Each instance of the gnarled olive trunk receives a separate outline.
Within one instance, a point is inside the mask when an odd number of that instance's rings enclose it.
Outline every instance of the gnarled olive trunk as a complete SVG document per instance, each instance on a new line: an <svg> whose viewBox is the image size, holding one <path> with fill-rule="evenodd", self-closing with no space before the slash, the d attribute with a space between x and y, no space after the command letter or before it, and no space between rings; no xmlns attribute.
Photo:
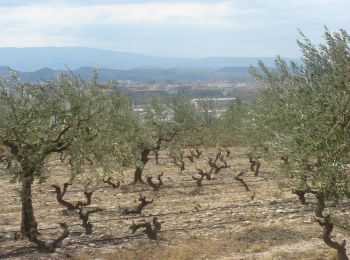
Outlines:
<svg viewBox="0 0 350 260"><path fill-rule="evenodd" d="M134 175L134 180L133 182L134 184L140 182L140 183L144 183L144 180L143 182L142 177L143 169L146 164L149 160L149 154L151 153L152 149L149 149L147 148L143 150L141 154L141 158L140 161L142 162L142 166L136 166L135 172Z"/></svg>
<svg viewBox="0 0 350 260"><path fill-rule="evenodd" d="M32 190L33 176L33 172L30 172L32 171L24 173L24 174L22 182L21 201L22 199L22 212L21 229L21 233L26 234L24 235L36 234L38 233L37 228L38 225L35 219L32 202Z"/></svg>
<svg viewBox="0 0 350 260"><path fill-rule="evenodd" d="M155 152L156 156L156 162L158 165L158 153L160 149L161 144L164 139L165 138L159 137L155 140L155 146L152 148L144 148L141 153L140 161L142 162L142 166L136 166L135 172L134 175L134 179L133 184L135 184L139 182L142 183L146 183L142 180L142 176L143 170L145 166L149 160L149 156L152 151Z"/></svg>
<svg viewBox="0 0 350 260"><path fill-rule="evenodd" d="M154 150L155 157L156 165L159 165L159 150L155 149L157 150Z"/></svg>
<svg viewBox="0 0 350 260"><path fill-rule="evenodd" d="M316 196L317 202L315 211L316 219L316 220L323 229L322 236L323 241L330 247L337 250L337 255L335 259L338 260L349 260L349 259L346 253L346 240L344 240L340 243L336 241L332 240L332 238L331 234L333 230L334 226L329 215L323 216L323 212L326 206L325 203L325 196L323 193L319 192L314 192Z"/></svg>
<svg viewBox="0 0 350 260"><path fill-rule="evenodd" d="M144 183L144 181L142 179L143 167L141 167L137 166L134 174L134 179L133 183L139 183L137 182Z"/></svg>

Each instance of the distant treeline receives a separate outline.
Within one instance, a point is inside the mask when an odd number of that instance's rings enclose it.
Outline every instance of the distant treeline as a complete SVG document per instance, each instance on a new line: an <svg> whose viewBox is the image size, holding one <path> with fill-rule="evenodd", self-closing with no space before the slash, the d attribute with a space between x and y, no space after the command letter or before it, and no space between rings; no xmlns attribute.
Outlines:
<svg viewBox="0 0 350 260"><path fill-rule="evenodd" d="M249 67L227 67L218 70L200 69L190 69L174 68L168 69L146 68L142 68L126 70L99 69L99 81L102 83L113 80L118 81L123 81L130 80L138 82L143 82L152 81L163 82L168 80L175 81L196 81L219 80L231 80L246 81L252 78L248 71ZM11 70L9 67L0 67L0 77L10 77L15 72L22 81L35 83L44 80L56 79L61 74L72 73L81 77L85 80L91 80L91 76L96 69L92 67L82 67L78 69L70 71L66 70L55 70L47 68L32 72L24 72Z"/></svg>

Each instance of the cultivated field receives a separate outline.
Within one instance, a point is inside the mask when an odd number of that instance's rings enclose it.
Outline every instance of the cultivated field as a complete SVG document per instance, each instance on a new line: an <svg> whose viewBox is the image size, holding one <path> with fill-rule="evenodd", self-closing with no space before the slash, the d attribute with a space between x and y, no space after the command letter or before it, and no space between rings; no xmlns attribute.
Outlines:
<svg viewBox="0 0 350 260"><path fill-rule="evenodd" d="M20 226L21 208L19 193L20 183L8 184L11 178L3 174L0 177L0 254L11 259L177 259L320 259L332 259L334 252L326 246L320 237L322 229L313 221L314 197L307 197L307 205L300 205L296 196L279 188L279 183L286 178L277 167L280 162L268 162L263 160L259 177L255 177L251 171L242 177L251 189L247 192L234 178L241 170L250 168L246 149L234 147L228 160L230 168L224 169L211 181L203 180L203 187L197 187L192 175L196 172L195 166L205 168L208 156L214 156L214 149L205 151L200 159L192 163L185 159L186 169L182 173L172 164L163 150L160 155L160 165L155 165L153 158L144 170L144 176L156 176L163 171L164 186L158 191L154 191L147 185L127 185L132 181L133 169L127 170L122 174L117 174L112 180L122 182L120 188L114 189L105 183L95 183L95 178L90 188L99 187L92 195L92 203L88 208L100 207L104 210L90 215L93 226L93 234L86 235L76 211L69 211L57 203L55 193L52 184L62 185L69 180L67 168L57 157L50 160L50 177L42 184L35 183L33 190L34 208L41 235L45 237L56 237L61 231L58 223L64 222L68 224L70 235L53 254L37 253L27 239L16 236ZM157 240L150 240L140 229L133 234L129 228L133 221L137 223L143 220L151 221L155 215L162 224ZM140 194L155 201L151 204L147 205L139 215L121 215L122 209L133 204ZM85 182L82 175L68 189L65 199L71 202L85 199L81 189ZM330 207L332 214L350 214L350 204L342 203L341 211L334 207ZM334 230L332 234L339 242L347 234L341 230Z"/></svg>

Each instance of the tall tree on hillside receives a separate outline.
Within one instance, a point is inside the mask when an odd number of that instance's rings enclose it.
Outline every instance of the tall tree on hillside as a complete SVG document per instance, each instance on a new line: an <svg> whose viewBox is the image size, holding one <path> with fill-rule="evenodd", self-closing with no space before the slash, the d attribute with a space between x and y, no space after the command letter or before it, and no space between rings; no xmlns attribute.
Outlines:
<svg viewBox="0 0 350 260"><path fill-rule="evenodd" d="M8 171L22 183L21 191L22 209L21 232L44 249L46 244L38 239L38 224L34 214L32 199L32 185L35 179L44 182L48 174L45 170L46 162L52 154L63 154L69 157L72 174L80 173L87 160L98 162L103 160L106 144L111 144L101 134L107 129L105 116L111 103L98 85L96 76L90 83L85 82L78 78L71 76L62 76L58 80L33 84L24 84L17 80L1 80L0 85L0 144L7 149L13 158L12 164Z"/></svg>
<svg viewBox="0 0 350 260"><path fill-rule="evenodd" d="M288 170L293 178L293 183L296 188L306 193L314 194L317 199L316 220L323 228L323 238L325 243L338 251L338 259L348 259L345 252L345 242L341 243L332 240L330 236L334 223L329 215L323 215L326 200L331 200L337 202L346 197L350 197L349 183L350 179L349 169L350 159L350 53L349 45L350 36L343 30L332 34L326 29L324 36L326 43L316 47L302 34L303 40L298 42L303 54L302 64L292 63L288 65L280 58L276 59L275 68L270 70L260 62L258 70L252 70L253 75L270 87L257 102L249 120L250 132L257 142L266 147L269 152L276 156L288 156L289 165Z"/></svg>
<svg viewBox="0 0 350 260"><path fill-rule="evenodd" d="M175 95L163 99L155 96L152 97L146 107L145 112L140 118L134 126L135 133L133 147L135 158L135 163L136 167L134 175L134 183L143 182L142 177L143 170L149 160L151 152L160 150L161 146L165 143L169 143L186 131L195 131L196 127L200 122L196 116L195 110L188 100L184 97L179 95Z"/></svg>

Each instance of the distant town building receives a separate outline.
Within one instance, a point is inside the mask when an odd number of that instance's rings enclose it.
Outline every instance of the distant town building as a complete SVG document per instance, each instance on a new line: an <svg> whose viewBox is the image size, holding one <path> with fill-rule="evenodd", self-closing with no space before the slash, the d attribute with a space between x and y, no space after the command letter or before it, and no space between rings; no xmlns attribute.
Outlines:
<svg viewBox="0 0 350 260"><path fill-rule="evenodd" d="M236 100L236 98L235 97L232 97L228 98L197 98L191 99L191 103L197 108L199 107L199 102L204 101L210 103L210 108L207 112L210 117L213 118L213 117L218 118L228 109L232 101Z"/></svg>

